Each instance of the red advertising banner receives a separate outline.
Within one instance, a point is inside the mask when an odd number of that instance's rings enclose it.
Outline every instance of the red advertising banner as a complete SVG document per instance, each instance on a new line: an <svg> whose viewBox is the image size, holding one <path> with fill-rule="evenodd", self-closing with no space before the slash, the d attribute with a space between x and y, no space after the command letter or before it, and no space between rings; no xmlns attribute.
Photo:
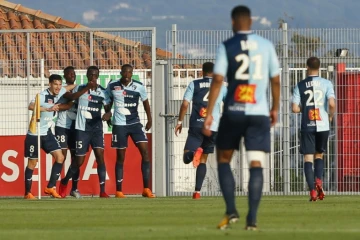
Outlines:
<svg viewBox="0 0 360 240"><path fill-rule="evenodd" d="M24 144L25 136L0 136L0 197L9 196L24 196L24 170L27 164L27 160L24 156ZM124 194L141 194L143 189L141 166L141 156L133 141L129 139L124 166L124 173L123 190ZM78 186L79 190L82 195L99 195L99 185L95 157L92 151L88 152L85 162L81 168L80 179ZM107 175L106 180L106 192L110 195L115 194L115 173L116 151L110 147L111 139L111 134L105 134L105 159ZM41 160L41 192L45 188L50 177L51 169L53 162L52 156L42 151ZM38 194L38 171L36 167L33 176L32 192L36 197ZM60 177L64 176L70 164L70 154L68 150L68 154ZM149 156L151 161L151 134L148 134L149 144ZM70 180L68 189L70 192L71 186L71 182ZM56 184L58 188L59 180Z"/></svg>

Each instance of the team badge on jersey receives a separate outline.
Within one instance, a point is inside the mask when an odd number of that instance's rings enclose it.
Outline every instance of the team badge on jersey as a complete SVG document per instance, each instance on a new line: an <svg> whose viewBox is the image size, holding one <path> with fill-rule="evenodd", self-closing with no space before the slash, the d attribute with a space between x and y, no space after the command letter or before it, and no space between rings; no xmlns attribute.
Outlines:
<svg viewBox="0 0 360 240"><path fill-rule="evenodd" d="M319 108L314 108L316 109L310 109L308 114L309 118L309 120L314 121L320 121L322 120L321 117Z"/></svg>
<svg viewBox="0 0 360 240"><path fill-rule="evenodd" d="M256 86L255 84L251 84L247 85L243 84L242 85L238 85L235 91L234 98L234 99L236 102L245 103L255 104L256 103L255 94L256 90Z"/></svg>
<svg viewBox="0 0 360 240"><path fill-rule="evenodd" d="M89 102L91 99L92 101L92 96L90 94L88 97Z"/></svg>
<svg viewBox="0 0 360 240"><path fill-rule="evenodd" d="M204 108L204 107L200 109L199 115L203 118L205 118L207 115L207 108Z"/></svg>
<svg viewBox="0 0 360 240"><path fill-rule="evenodd" d="M126 95L126 91L124 89L123 94L124 95Z"/></svg>
<svg viewBox="0 0 360 240"><path fill-rule="evenodd" d="M48 103L51 104L55 103L54 102L53 99L48 99Z"/></svg>

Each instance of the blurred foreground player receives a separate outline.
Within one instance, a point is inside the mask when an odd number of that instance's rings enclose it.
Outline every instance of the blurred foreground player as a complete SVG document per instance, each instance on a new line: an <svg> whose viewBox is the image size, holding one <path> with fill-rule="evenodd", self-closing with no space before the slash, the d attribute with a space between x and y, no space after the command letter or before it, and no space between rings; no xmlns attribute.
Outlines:
<svg viewBox="0 0 360 240"><path fill-rule="evenodd" d="M251 32L251 16L249 8L242 6L236 6L231 13L234 36L221 44L217 52L213 79L210 89L208 108L208 115L204 123L204 134L211 135L210 129L213 119L213 109L224 79L226 76L228 81L228 92L224 104L224 110L220 122L216 141L219 181L226 205L225 217L218 225L218 229L225 229L232 223L238 221L239 215L235 206L235 181L230 167L230 163L234 150L239 150L240 139L244 136L247 158L250 168L250 176L248 188L248 198L249 210L247 215L245 230L257 230L257 213L262 193L263 181L263 166L267 158L266 153L270 152L270 129L277 121L280 93L279 65L274 46L271 42ZM273 101L270 113L267 90L270 80Z"/></svg>

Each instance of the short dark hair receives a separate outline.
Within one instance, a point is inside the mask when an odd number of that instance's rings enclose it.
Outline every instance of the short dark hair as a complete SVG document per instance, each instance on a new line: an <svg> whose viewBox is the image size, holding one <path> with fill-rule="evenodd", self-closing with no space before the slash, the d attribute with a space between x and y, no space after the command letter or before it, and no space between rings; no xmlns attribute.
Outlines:
<svg viewBox="0 0 360 240"><path fill-rule="evenodd" d="M132 68L134 67L130 64L124 64L123 66L122 64L121 71L123 71L123 69L128 68L134 69Z"/></svg>
<svg viewBox="0 0 360 240"><path fill-rule="evenodd" d="M68 67L64 68L63 72L65 73L66 72L69 70L74 70L76 69L72 66L66 66Z"/></svg>
<svg viewBox="0 0 360 240"><path fill-rule="evenodd" d="M318 70L320 67L320 62L319 58L315 57L312 57L308 58L306 63L309 68L313 70Z"/></svg>
<svg viewBox="0 0 360 240"><path fill-rule="evenodd" d="M62 81L62 77L60 75L56 74L51 74L53 75L50 75L49 79L49 83L51 83L57 80L58 80Z"/></svg>
<svg viewBox="0 0 360 240"><path fill-rule="evenodd" d="M214 65L214 63L210 62L206 62L204 63L203 63L202 67L202 71L205 73L213 73Z"/></svg>
<svg viewBox="0 0 360 240"><path fill-rule="evenodd" d="M99 73L99 68L96 66L89 66L87 69L87 74L88 74L90 70L97 70Z"/></svg>
<svg viewBox="0 0 360 240"><path fill-rule="evenodd" d="M240 17L251 17L251 12L249 8L243 5L239 5L239 6L234 7L231 13L231 15L232 19L236 19Z"/></svg>

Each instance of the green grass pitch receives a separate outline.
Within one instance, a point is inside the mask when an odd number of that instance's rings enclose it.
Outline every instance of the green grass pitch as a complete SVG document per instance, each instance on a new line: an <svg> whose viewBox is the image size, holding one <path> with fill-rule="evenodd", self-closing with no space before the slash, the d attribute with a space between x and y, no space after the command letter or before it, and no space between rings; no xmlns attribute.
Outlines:
<svg viewBox="0 0 360 240"><path fill-rule="evenodd" d="M150 199L138 198L114 199L85 198L78 200L72 198L62 199L45 199L32 201L19 199L0 199L0 240L11 239L60 239L64 240L75 239L215 239L222 239L283 240L309 239L344 240L360 239L360 196L327 196L324 201L308 202L308 196L265 196L262 200L259 212L258 221L259 231L253 232L244 230L247 207L247 197L237 197L237 205L240 215L240 222L225 231L217 230L216 226L223 216L224 210L224 203L222 197L204 197L198 201L183 197L174 197Z"/></svg>

